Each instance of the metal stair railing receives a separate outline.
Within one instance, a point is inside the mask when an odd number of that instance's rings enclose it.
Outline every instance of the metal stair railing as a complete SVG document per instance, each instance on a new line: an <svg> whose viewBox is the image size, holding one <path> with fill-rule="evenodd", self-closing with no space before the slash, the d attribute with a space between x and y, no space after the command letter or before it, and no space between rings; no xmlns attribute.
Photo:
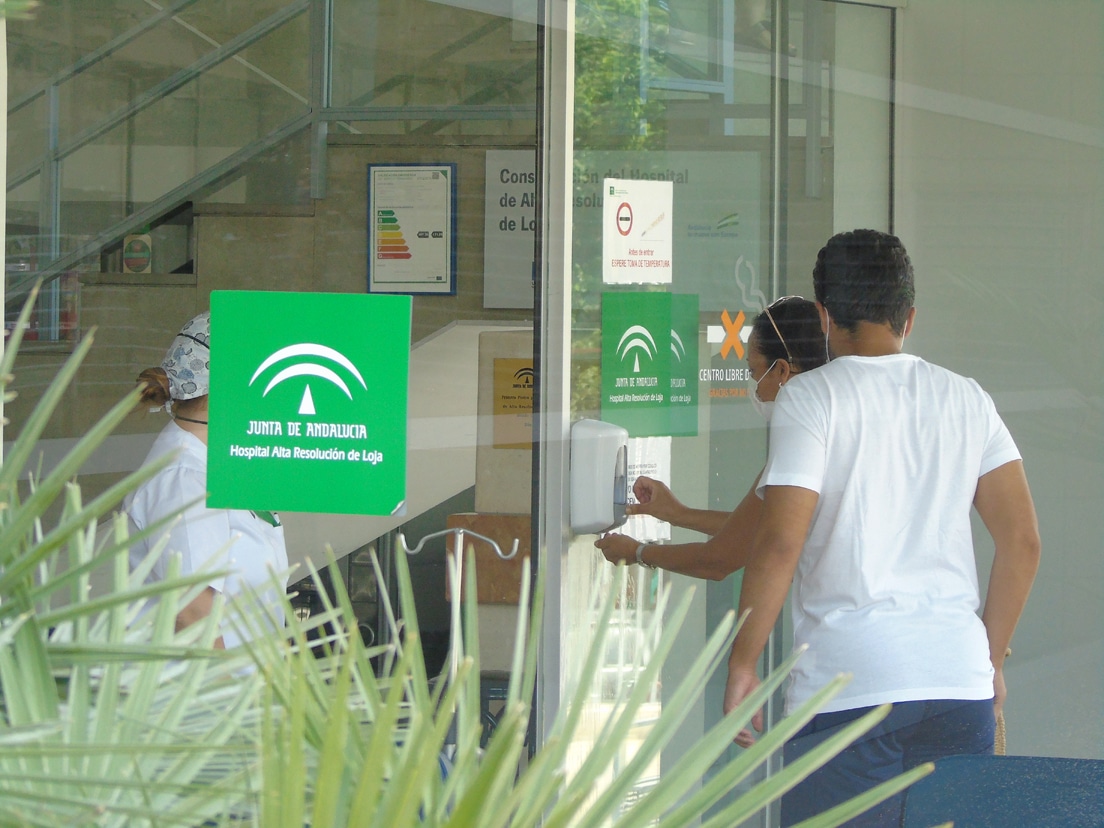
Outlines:
<svg viewBox="0 0 1104 828"><path fill-rule="evenodd" d="M161 100L195 79L201 74L251 46L280 26L308 10L312 0L296 0L292 3L158 84L107 116L98 123L87 128L63 145L49 151L41 163L28 166L8 178L8 190L14 189L40 173L43 163L57 163L155 103Z"/></svg>
<svg viewBox="0 0 1104 828"><path fill-rule="evenodd" d="M45 153L38 160L7 177L8 192L40 175L39 236L45 241L40 253L45 262L37 271L18 278L12 274L4 296L7 307L22 301L36 280L46 282L134 230L148 224L227 177L251 159L313 123L310 114L292 120L253 141L140 209L100 232L71 251L62 254L60 236L62 199L60 177L62 161L226 60L234 59L316 112L321 108L243 59L239 54L277 29L321 3L327 7L330 0L295 0L222 45L177 18L178 14L198 0L179 0L164 7L147 0L158 12L62 70L36 88L16 98L9 107L9 117L40 98L45 98L47 117ZM151 88L62 144L60 140L59 88L168 20L177 23L216 48Z"/></svg>
<svg viewBox="0 0 1104 828"><path fill-rule="evenodd" d="M195 4L199 0L178 0L173 5L163 8L156 14L148 18L59 72L38 87L9 101L8 110L9 117L38 98L46 94L51 87L55 87L79 74L133 42L164 21L173 17L186 8Z"/></svg>
<svg viewBox="0 0 1104 828"><path fill-rule="evenodd" d="M509 25L511 21L507 18L502 17L493 19L477 29L463 36L427 57L425 63L432 65L442 62L485 37ZM408 75L396 75L349 102L345 107L352 108L357 108L365 106L375 99L401 86L413 78Z"/></svg>
<svg viewBox="0 0 1104 828"><path fill-rule="evenodd" d="M75 264L128 234L176 208L200 194L218 186L247 162L299 132L310 128L314 117L307 113L243 147L144 207L105 229L73 250L58 257L38 271L19 279L10 274L5 299L8 304L20 303L29 292L32 285L38 280L47 281L72 268Z"/></svg>

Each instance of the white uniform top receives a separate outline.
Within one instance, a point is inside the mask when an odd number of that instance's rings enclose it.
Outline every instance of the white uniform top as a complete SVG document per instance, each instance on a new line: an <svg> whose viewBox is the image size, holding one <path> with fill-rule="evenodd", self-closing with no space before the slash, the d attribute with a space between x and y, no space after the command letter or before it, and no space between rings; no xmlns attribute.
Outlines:
<svg viewBox="0 0 1104 828"><path fill-rule="evenodd" d="M204 504L206 493L206 446L195 436L170 421L158 435L143 465L169 453L179 451L175 460L126 498L125 505L133 529L143 529L169 514L177 512L187 503L193 503L168 530L169 539L146 581L152 582L165 578L171 554L179 552L182 556L181 574L190 574L204 567L231 571L227 577L211 577L209 586L230 598L242 592L244 583L251 586L282 625L283 613L271 582L272 573L278 575L286 589L288 563L282 526L274 527L251 511L207 508ZM130 553L131 568L137 566L164 535L158 534L132 545ZM224 616L222 635L227 648L241 644L242 639Z"/></svg>
<svg viewBox="0 0 1104 828"><path fill-rule="evenodd" d="M985 629L977 614L979 595L969 516L979 477L1021 456L989 397L976 382L904 353L882 357L840 357L820 369L794 376L780 392L772 419L769 457L757 492L770 485L800 486L820 495L793 582L792 605L795 645L808 644L810 650L798 661L787 696L787 709L792 711L839 672L853 673L853 679L824 709L824 713L892 702L938 699L983 700L993 696L993 675Z"/></svg>

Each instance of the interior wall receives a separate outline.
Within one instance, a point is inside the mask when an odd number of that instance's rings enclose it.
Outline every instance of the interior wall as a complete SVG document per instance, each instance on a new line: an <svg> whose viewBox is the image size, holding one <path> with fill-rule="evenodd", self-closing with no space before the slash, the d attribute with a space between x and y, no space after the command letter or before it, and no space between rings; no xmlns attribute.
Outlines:
<svg viewBox="0 0 1104 828"><path fill-rule="evenodd" d="M305 210L259 212L254 208L221 205L197 206L197 271L201 303L206 303L213 289L262 290L299 290L360 293L367 291L367 164L372 163L456 163L458 183L457 213L457 294L414 296L412 339L416 343L455 320L532 321L532 310L484 309L483 237L484 233L485 156L488 149L534 149L532 143L503 145L498 139L461 139L415 143L390 138L340 137L327 149L327 195Z"/></svg>
<svg viewBox="0 0 1104 828"><path fill-rule="evenodd" d="M887 114L891 83L887 69L892 66L892 41L884 36L886 10L866 6L839 4L835 11L837 17L835 49L832 158L834 163L832 188L834 232L861 227L888 230L890 213L888 177L891 168L890 119ZM807 262L815 261L816 250L812 252Z"/></svg>
<svg viewBox="0 0 1104 828"><path fill-rule="evenodd" d="M1036 504L1043 543L1043 563L1006 666L1009 753L1093 757L1104 756L1104 719L1100 703L1104 682L1104 432L1101 413L1104 348L1100 320L1104 315L1099 263L1104 250L1102 203L1104 68L1104 4L1091 0L912 0L899 14L896 229L909 250L916 270L918 318L907 349L978 380L992 395L1020 447ZM984 529L978 528L981 557L991 554Z"/></svg>

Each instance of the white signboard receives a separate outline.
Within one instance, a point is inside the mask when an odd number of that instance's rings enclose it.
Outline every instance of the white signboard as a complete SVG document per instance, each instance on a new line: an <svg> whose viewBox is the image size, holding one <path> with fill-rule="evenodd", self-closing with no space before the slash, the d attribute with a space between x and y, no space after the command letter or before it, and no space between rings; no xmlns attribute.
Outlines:
<svg viewBox="0 0 1104 828"><path fill-rule="evenodd" d="M638 477L645 476L658 480L669 486L671 479L671 461L672 437L645 437L643 438L629 438L627 448L627 469L628 503L633 504L638 503L632 491L633 485ZM671 524L646 515L630 516L619 531L642 542L671 540Z"/></svg>
<svg viewBox="0 0 1104 828"><path fill-rule="evenodd" d="M486 154L485 185L484 272L484 308L533 308L533 294L535 254L535 152L531 150L488 150Z"/></svg>
<svg viewBox="0 0 1104 828"><path fill-rule="evenodd" d="M766 209L762 154L757 151L706 152L686 151L576 151L574 155L572 205L572 270L591 292L601 290L603 250L601 228L608 190L603 185L605 178L672 182L674 191L673 256L674 272L672 286L678 293L699 295L701 311L719 314L726 309L734 316L738 310L756 311L768 303L767 254L760 241L765 235L760 226Z"/></svg>
<svg viewBox="0 0 1104 828"><path fill-rule="evenodd" d="M669 181L633 180L606 178L603 182L603 282L610 284L668 284L672 282L673 218L673 183Z"/></svg>

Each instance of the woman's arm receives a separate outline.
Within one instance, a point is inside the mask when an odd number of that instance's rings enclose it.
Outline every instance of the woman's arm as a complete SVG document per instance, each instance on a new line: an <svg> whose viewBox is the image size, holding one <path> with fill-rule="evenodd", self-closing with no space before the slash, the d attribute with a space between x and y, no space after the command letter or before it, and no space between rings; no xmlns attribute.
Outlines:
<svg viewBox="0 0 1104 828"><path fill-rule="evenodd" d="M723 519L717 533L705 542L669 545L647 544L642 551L641 560L645 564L680 574L712 580L720 580L744 566L747 562L752 539L758 523L762 503L754 492L759 478L732 513L719 513ZM636 563L636 551L640 542L626 535L610 534L598 539L595 544L612 563L624 562L628 564Z"/></svg>
<svg viewBox="0 0 1104 828"><path fill-rule="evenodd" d="M696 509L688 507L679 501L663 482L642 475L634 482L633 491L638 503L626 507L626 513L630 515L649 515L677 526L713 536L719 533L732 515L730 511ZM758 475L752 487L753 492L758 482Z"/></svg>
<svg viewBox="0 0 1104 828"><path fill-rule="evenodd" d="M207 587L194 599L185 606L176 617L175 628L178 632L210 615L217 592L212 587ZM214 642L214 648L221 649L226 648L221 634Z"/></svg>

